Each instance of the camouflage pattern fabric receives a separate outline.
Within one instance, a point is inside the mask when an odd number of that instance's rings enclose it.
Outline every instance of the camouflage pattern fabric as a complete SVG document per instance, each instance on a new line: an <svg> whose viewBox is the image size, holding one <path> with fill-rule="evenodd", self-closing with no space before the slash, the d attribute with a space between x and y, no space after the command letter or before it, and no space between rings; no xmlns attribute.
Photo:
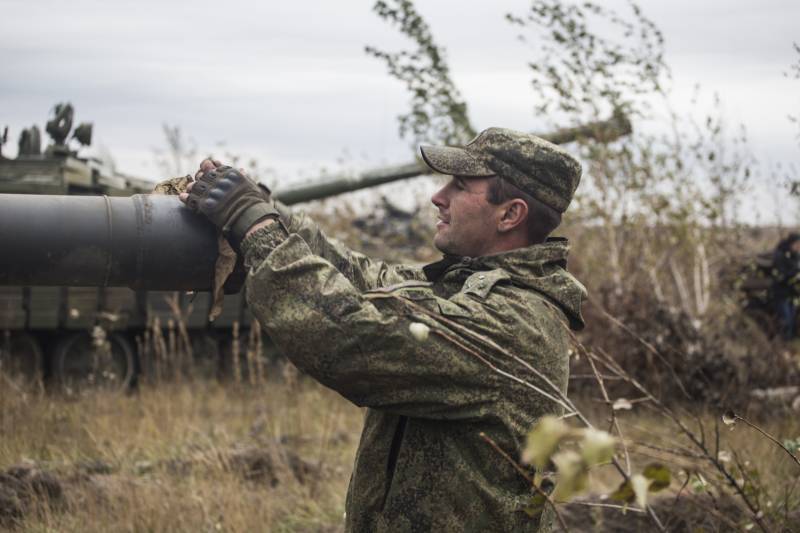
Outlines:
<svg viewBox="0 0 800 533"><path fill-rule="evenodd" d="M518 457L526 433L541 415L561 413L559 406L494 371L470 349L500 369L541 385L529 371L508 357L475 345L437 317L479 333L535 366L566 392L568 376L568 326L583 327L580 306L586 292L565 269L568 245L564 239L479 258L448 258L423 268L394 265L373 261L327 239L310 219L298 213L288 225L289 235L276 224L253 232L242 244L248 271L247 287L248 303L277 346L302 370L367 411L347 498L346 530L358 532L412 531L548 531L552 526L552 512L532 519L523 509L533 493L524 478L479 436L482 431L513 457ZM422 342L409 332L414 322L428 324L432 333Z"/></svg>
<svg viewBox="0 0 800 533"><path fill-rule="evenodd" d="M485 130L463 147L431 146L421 146L421 153L426 164L439 173L469 177L485 177L497 175L559 212L564 213L570 203L581 177L581 165L573 156L555 144L534 135L503 128L492 127Z"/></svg>

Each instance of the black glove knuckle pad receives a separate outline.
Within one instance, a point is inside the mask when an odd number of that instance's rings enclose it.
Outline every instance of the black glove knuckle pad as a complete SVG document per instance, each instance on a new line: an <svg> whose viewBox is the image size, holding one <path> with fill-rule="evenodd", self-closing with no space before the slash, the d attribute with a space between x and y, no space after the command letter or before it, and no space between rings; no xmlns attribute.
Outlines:
<svg viewBox="0 0 800 533"><path fill-rule="evenodd" d="M242 181L243 177L239 172L233 169L225 173L225 179L227 179L234 183L238 183Z"/></svg>
<svg viewBox="0 0 800 533"><path fill-rule="evenodd" d="M280 216L271 201L268 188L252 180L241 172L229 166L221 166L204 173L199 177L189 194L187 204L192 210L202 213L215 225L222 230L224 235L233 243L238 243L252 225L269 216Z"/></svg>
<svg viewBox="0 0 800 533"><path fill-rule="evenodd" d="M206 183L212 186L218 178L218 175L216 171L208 171L201 176L198 180L198 183Z"/></svg>

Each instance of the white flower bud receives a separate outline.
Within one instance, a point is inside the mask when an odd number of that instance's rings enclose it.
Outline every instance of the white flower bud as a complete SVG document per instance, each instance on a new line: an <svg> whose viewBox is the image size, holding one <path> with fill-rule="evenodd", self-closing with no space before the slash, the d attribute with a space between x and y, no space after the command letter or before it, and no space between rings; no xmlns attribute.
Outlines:
<svg viewBox="0 0 800 533"><path fill-rule="evenodd" d="M624 398L619 398L613 402L612 408L614 411L621 410L632 410L633 405L630 401Z"/></svg>
<svg viewBox="0 0 800 533"><path fill-rule="evenodd" d="M631 486L635 495L635 499L637 503L641 508L645 508L647 504L648 494L649 488L652 481L641 474L637 474L631 477Z"/></svg>
<svg viewBox="0 0 800 533"><path fill-rule="evenodd" d="M422 342L426 341L429 335L430 329L427 325L417 322L412 322L409 326L409 330L413 337L418 341Z"/></svg>
<svg viewBox="0 0 800 533"><path fill-rule="evenodd" d="M589 428L584 431L584 439L582 444L581 453L588 466L607 463L613 458L615 450L616 439L611 435L605 431Z"/></svg>

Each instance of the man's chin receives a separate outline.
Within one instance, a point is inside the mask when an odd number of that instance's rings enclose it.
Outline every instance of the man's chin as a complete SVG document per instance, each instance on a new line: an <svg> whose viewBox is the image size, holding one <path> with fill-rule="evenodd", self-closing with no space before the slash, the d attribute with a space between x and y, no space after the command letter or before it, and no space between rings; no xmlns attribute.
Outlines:
<svg viewBox="0 0 800 533"><path fill-rule="evenodd" d="M443 240L438 232L437 232L433 239L433 244L436 249L443 253L447 253L443 248L444 243Z"/></svg>
<svg viewBox="0 0 800 533"><path fill-rule="evenodd" d="M454 255L451 247L449 242L444 236L438 233L434 236L433 243L435 248L441 252L446 255Z"/></svg>

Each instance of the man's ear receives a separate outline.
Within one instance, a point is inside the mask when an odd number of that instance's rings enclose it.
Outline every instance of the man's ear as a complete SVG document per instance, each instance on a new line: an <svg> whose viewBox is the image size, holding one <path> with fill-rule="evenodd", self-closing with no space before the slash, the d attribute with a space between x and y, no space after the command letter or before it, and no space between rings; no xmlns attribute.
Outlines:
<svg viewBox="0 0 800 533"><path fill-rule="evenodd" d="M523 200L517 198L507 202L503 209L503 212L500 220L498 224L498 231L503 232L507 232L519 227L523 226L528 216L528 206Z"/></svg>

